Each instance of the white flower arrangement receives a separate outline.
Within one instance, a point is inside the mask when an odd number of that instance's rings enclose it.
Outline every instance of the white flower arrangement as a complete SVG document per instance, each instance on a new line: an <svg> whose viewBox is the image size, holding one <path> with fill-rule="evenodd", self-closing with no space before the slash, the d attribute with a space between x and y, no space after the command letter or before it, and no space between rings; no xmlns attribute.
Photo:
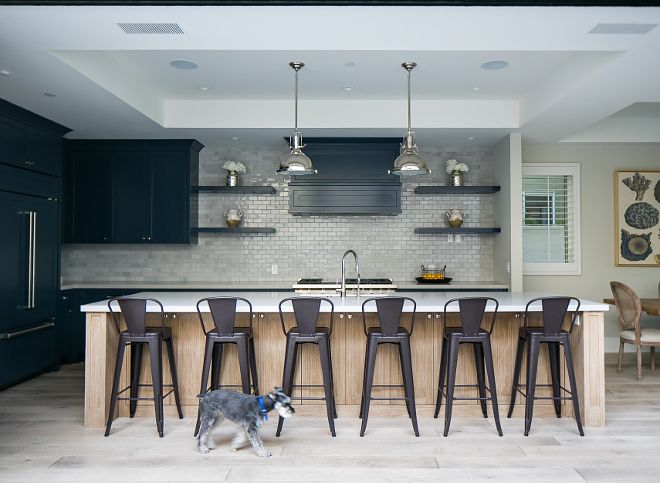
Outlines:
<svg viewBox="0 0 660 483"><path fill-rule="evenodd" d="M446 162L446 169L447 173L451 173L455 171L465 172L469 171L469 167L464 163L458 163L455 159L451 159Z"/></svg>
<svg viewBox="0 0 660 483"><path fill-rule="evenodd" d="M230 172L235 173L245 173L246 171L246 167L242 163L233 161L228 161L221 167L223 168Z"/></svg>

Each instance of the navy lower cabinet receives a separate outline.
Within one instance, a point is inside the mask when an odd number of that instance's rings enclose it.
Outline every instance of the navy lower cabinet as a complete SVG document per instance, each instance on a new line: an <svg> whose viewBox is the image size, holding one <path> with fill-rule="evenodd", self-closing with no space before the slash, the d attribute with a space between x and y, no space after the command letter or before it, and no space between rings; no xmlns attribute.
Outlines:
<svg viewBox="0 0 660 483"><path fill-rule="evenodd" d="M194 202L197 192L191 193L191 185L198 185L199 151L204 147L195 140L163 140L81 141L74 140L65 142L64 181L63 243L159 244L193 244L197 242L196 234L191 234L191 219L196 220L196 213L190 210L198 205Z"/></svg>

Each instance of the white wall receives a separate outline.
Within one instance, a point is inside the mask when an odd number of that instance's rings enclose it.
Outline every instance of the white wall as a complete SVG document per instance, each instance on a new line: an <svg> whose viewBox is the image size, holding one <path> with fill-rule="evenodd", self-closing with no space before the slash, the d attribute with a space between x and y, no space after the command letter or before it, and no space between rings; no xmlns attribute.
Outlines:
<svg viewBox="0 0 660 483"><path fill-rule="evenodd" d="M618 236L614 233L614 171L619 169L632 170L660 170L660 145L571 145L562 146L529 146L522 149L522 163L549 162L573 162L581 164L581 198L582 274L578 276L523 276L524 291L549 291L560 294L572 295L597 302L612 295L608 282L615 280L627 284L642 298L657 298L660 278L660 267L616 267L614 263L615 245ZM618 325L615 311L613 307L605 316L606 352L618 352ZM660 326L660 318L644 315L641 323L650 326ZM660 245L657 226L653 228L652 245Z"/></svg>

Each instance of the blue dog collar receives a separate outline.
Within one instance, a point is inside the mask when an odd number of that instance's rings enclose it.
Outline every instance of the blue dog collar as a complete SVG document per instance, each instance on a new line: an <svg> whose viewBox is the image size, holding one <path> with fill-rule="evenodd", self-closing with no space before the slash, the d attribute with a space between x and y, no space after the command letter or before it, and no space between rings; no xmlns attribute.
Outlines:
<svg viewBox="0 0 660 483"><path fill-rule="evenodd" d="M258 401L261 408L262 413L266 421L267 419L268 421L267 412L263 404L262 397L258 397Z"/></svg>

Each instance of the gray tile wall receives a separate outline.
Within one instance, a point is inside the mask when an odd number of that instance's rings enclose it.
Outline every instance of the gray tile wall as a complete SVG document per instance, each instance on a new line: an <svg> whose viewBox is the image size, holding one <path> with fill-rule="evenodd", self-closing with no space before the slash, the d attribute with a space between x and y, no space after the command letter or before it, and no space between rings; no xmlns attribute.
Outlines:
<svg viewBox="0 0 660 483"><path fill-rule="evenodd" d="M200 154L200 185L224 185L226 172L221 166L228 160L239 161L246 165L247 173L241 175L241 185L271 185L277 188L276 195L237 195L199 194L199 227L226 226L224 212L235 207L243 212L242 227L274 227L278 231L273 235L242 235L200 234L198 246L153 245L149 246L127 245L62 245L62 275L65 283L138 281L155 282L262 282L290 284L301 277L319 277L334 280L341 275L341 258L345 250L352 249L358 253L360 273L363 278L390 277L397 283L412 282L420 273L420 264L447 265L447 275L458 281L492 281L493 270L493 235L462 235L460 243L448 243L446 235L415 235L415 227L447 226L445 212L456 207L468 214L463 226L492 226L494 195L442 196L416 195L413 191L418 184L448 184L449 177L445 170L445 161L454 158L470 167L464 184L492 185L492 151L490 147L456 148L421 147L420 153L432 171L430 176L403 178L402 213L397 216L326 216L296 217L288 214L288 178L274 173L286 151L286 147L205 147ZM277 265L278 274L271 275L271 265Z"/></svg>

